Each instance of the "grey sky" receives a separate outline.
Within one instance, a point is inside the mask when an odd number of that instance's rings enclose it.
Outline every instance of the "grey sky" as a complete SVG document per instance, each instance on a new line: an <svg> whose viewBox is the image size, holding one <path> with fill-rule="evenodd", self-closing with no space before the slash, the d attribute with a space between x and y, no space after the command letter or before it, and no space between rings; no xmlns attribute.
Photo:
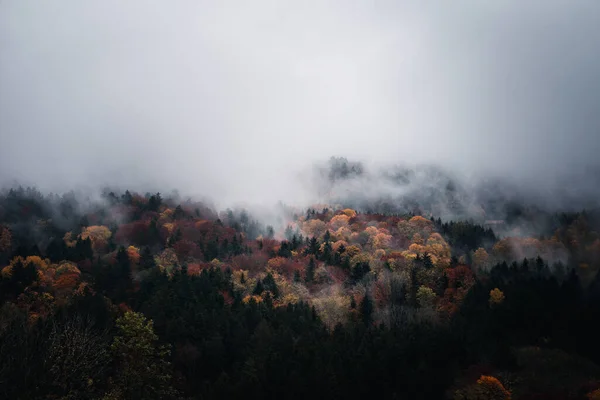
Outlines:
<svg viewBox="0 0 600 400"><path fill-rule="evenodd" d="M543 1L472 1L430 2L313 0L301 1L155 1L147 0L59 1L1 0L0 9L0 184L17 180L53 190L67 190L74 184L121 184L139 188L175 188L186 193L206 194L224 202L241 201L302 200L310 196L292 171L300 171L334 154L373 162L435 162L454 169L546 181L599 163L600 135L600 4L597 0Z"/></svg>

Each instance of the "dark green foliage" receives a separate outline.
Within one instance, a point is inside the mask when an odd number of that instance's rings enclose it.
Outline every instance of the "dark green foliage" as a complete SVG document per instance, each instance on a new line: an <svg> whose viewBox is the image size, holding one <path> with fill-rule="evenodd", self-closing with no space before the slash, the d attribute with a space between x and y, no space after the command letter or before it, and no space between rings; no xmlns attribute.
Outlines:
<svg viewBox="0 0 600 400"><path fill-rule="evenodd" d="M149 200L148 201L148 210L153 211L158 211L162 203L162 198L159 192L154 195L150 196Z"/></svg>
<svg viewBox="0 0 600 400"><path fill-rule="evenodd" d="M288 258L292 256L291 250L291 244L287 241L282 241L279 249L276 255L280 257L284 257Z"/></svg>
<svg viewBox="0 0 600 400"><path fill-rule="evenodd" d="M373 319L373 313L374 307L371 299L369 295L367 293L363 298L361 302L359 307L361 314L363 323L368 326L372 323Z"/></svg>
<svg viewBox="0 0 600 400"><path fill-rule="evenodd" d="M370 266L368 262L360 262L358 263L352 267L350 277L353 282L358 282L363 279L364 276L370 272Z"/></svg>
<svg viewBox="0 0 600 400"><path fill-rule="evenodd" d="M273 275L269 272L265 278L264 278L262 282L265 290L270 291L272 295L275 299L279 297L279 290L274 279Z"/></svg>
<svg viewBox="0 0 600 400"><path fill-rule="evenodd" d="M308 266L306 267L305 276L305 280L308 284L309 283L314 281L314 277L316 266L315 261L313 257L311 257Z"/></svg>
<svg viewBox="0 0 600 400"><path fill-rule="evenodd" d="M318 253L319 247L317 239L313 236L310 240L307 249L307 254L310 254L315 255Z"/></svg>
<svg viewBox="0 0 600 400"><path fill-rule="evenodd" d="M476 250L481 247L485 247L496 241L496 237L494 233L491 229L478 225L463 221L456 222L452 221L448 223L443 223L443 225L439 219L435 222L437 227L446 238L448 242L452 247L465 253Z"/></svg>
<svg viewBox="0 0 600 400"><path fill-rule="evenodd" d="M154 258L154 256L148 246L144 246L146 247L143 247L140 255L140 268L144 270L155 268L156 264Z"/></svg>

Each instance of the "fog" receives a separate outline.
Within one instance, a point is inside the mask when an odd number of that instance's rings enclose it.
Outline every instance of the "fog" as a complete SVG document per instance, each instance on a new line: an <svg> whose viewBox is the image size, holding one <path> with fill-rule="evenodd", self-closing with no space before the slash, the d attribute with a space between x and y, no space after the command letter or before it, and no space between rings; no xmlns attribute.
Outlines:
<svg viewBox="0 0 600 400"><path fill-rule="evenodd" d="M173 190L210 197L221 207L235 203L270 204L280 200L298 204L315 200L313 166L335 155L379 166L395 164L435 164L466 177L500 177L547 197L597 195L600 136L600 2L594 0L529 2L503 1L406 2L398 1L361 2L310 0L300 2L268 1L56 1L2 0L0 4L0 185L33 184L44 190L63 191L78 187L120 186L140 190Z"/></svg>

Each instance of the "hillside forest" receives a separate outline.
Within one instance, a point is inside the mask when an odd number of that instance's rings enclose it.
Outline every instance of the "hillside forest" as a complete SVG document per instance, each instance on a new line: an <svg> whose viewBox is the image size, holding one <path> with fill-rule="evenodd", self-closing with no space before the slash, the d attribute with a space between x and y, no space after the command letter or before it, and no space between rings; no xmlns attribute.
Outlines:
<svg viewBox="0 0 600 400"><path fill-rule="evenodd" d="M429 211L388 212L339 204L321 204L302 209L282 207L282 227L266 225L244 209L218 211L204 203L158 193L106 191L96 200L72 194L44 194L34 188L15 187L0 194L0 399L165 399L306 398L473 399L600 399L600 344L595 323L600 320L600 214L596 211L529 213L520 209L518 222L508 227L504 221L443 220ZM543 228L534 233L526 223L544 220Z"/></svg>

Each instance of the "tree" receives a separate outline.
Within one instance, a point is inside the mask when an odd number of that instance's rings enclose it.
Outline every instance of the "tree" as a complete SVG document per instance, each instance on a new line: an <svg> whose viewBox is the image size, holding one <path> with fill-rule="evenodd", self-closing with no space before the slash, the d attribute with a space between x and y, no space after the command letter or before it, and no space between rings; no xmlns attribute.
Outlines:
<svg viewBox="0 0 600 400"><path fill-rule="evenodd" d="M332 253L332 247L330 242L326 241L323 245L323 250L321 256L321 260L329 264L331 263Z"/></svg>
<svg viewBox="0 0 600 400"><path fill-rule="evenodd" d="M131 264L126 250L122 245L118 251L116 257L116 263L111 274L114 279L113 286L114 292L114 296L117 301L122 301L126 299L129 291L133 288L132 281Z"/></svg>
<svg viewBox="0 0 600 400"><path fill-rule="evenodd" d="M317 239L313 236L310 240L308 245L307 252L309 254L316 255L318 251L319 248Z"/></svg>
<svg viewBox="0 0 600 400"><path fill-rule="evenodd" d="M505 298L504 293L500 290L501 289L495 288L490 291L489 303L491 307L494 307L499 305L503 302Z"/></svg>
<svg viewBox="0 0 600 400"><path fill-rule="evenodd" d="M478 382L463 389L455 391L454 400L511 400L511 394L502 384L497 378L490 376L483 375L476 381Z"/></svg>
<svg viewBox="0 0 600 400"><path fill-rule="evenodd" d="M265 290L270 291L274 299L279 297L279 290L272 274L269 272L265 278L263 280L263 285Z"/></svg>
<svg viewBox="0 0 600 400"><path fill-rule="evenodd" d="M154 195L150 196L148 203L148 209L151 211L158 211L162 203L162 198L159 192Z"/></svg>
<svg viewBox="0 0 600 400"><path fill-rule="evenodd" d="M363 277L367 275L371 270L369 262L357 262L351 269L350 277L352 281L357 282L358 282L363 279Z"/></svg>
<svg viewBox="0 0 600 400"><path fill-rule="evenodd" d="M185 212L182 208L181 205L178 205L175 209L173 215L173 219L177 220L181 219L185 217Z"/></svg>
<svg viewBox="0 0 600 400"><path fill-rule="evenodd" d="M423 267L427 269L429 269L433 268L433 263L431 259L431 255L427 252L425 252L422 259Z"/></svg>
<svg viewBox="0 0 600 400"><path fill-rule="evenodd" d="M12 236L10 230L6 227L0 226L0 253L4 253L4 252L8 253L11 247L12 243Z"/></svg>
<svg viewBox="0 0 600 400"><path fill-rule="evenodd" d="M256 295L260 295L265 291L263 283L261 280L258 280L253 291L253 294Z"/></svg>
<svg viewBox="0 0 600 400"><path fill-rule="evenodd" d="M43 360L44 367L47 371L52 391L66 399L74 398L97 398L96 385L102 384L108 371L110 362L109 344L106 338L108 331L96 332L93 320L89 317L85 318L79 315L60 323L54 322L48 341L48 347Z"/></svg>
<svg viewBox="0 0 600 400"><path fill-rule="evenodd" d="M374 308L373 303L368 294L365 294L360 304L360 310L362 317L363 323L368 326L371 324L373 319L372 316Z"/></svg>
<svg viewBox="0 0 600 400"><path fill-rule="evenodd" d="M171 354L167 346L158 345L158 336L154 333L152 320L148 320L143 314L135 312L126 312L123 316L117 319L116 324L118 331L111 346L112 353L117 365L117 370L112 387L106 397L110 399L114 398L121 399L155 399L174 398L175 392L170 385L171 377L171 367L166 358Z"/></svg>
<svg viewBox="0 0 600 400"><path fill-rule="evenodd" d="M436 296L435 292L431 288L424 286L420 286L416 294L417 304L422 308L432 308L435 306Z"/></svg>
<svg viewBox="0 0 600 400"><path fill-rule="evenodd" d="M142 250L140 257L140 262L139 264L141 269L146 270L153 269L156 265L153 254L152 253L149 247L145 246Z"/></svg>
<svg viewBox="0 0 600 400"><path fill-rule="evenodd" d="M75 244L74 253L74 258L73 256L74 261L80 261L93 258L93 253L92 242L89 237L84 239L78 238Z"/></svg>
<svg viewBox="0 0 600 400"><path fill-rule="evenodd" d="M290 243L287 241L282 241L278 250L277 255L280 257L290 258L292 255L290 247Z"/></svg>
<svg viewBox="0 0 600 400"><path fill-rule="evenodd" d="M312 256L309 261L309 263L306 269L305 276L305 281L307 282L311 282L314 280L314 276L316 267L314 258Z"/></svg>
<svg viewBox="0 0 600 400"><path fill-rule="evenodd" d="M481 248L478 248L473 254L472 258L473 262L473 266L475 267L475 270L479 270L484 269L486 268L488 264L489 256L485 249Z"/></svg>
<svg viewBox="0 0 600 400"><path fill-rule="evenodd" d="M266 229L266 236L268 239L272 239L273 238L275 233L274 230L273 226L269 225L268 225Z"/></svg>
<svg viewBox="0 0 600 400"><path fill-rule="evenodd" d="M6 293L16 297L18 295L23 292L26 288L32 285L39 280L39 278L34 261L26 261L21 257L16 257L11 261L10 265L2 269L2 274L1 276L5 282L5 289Z"/></svg>

